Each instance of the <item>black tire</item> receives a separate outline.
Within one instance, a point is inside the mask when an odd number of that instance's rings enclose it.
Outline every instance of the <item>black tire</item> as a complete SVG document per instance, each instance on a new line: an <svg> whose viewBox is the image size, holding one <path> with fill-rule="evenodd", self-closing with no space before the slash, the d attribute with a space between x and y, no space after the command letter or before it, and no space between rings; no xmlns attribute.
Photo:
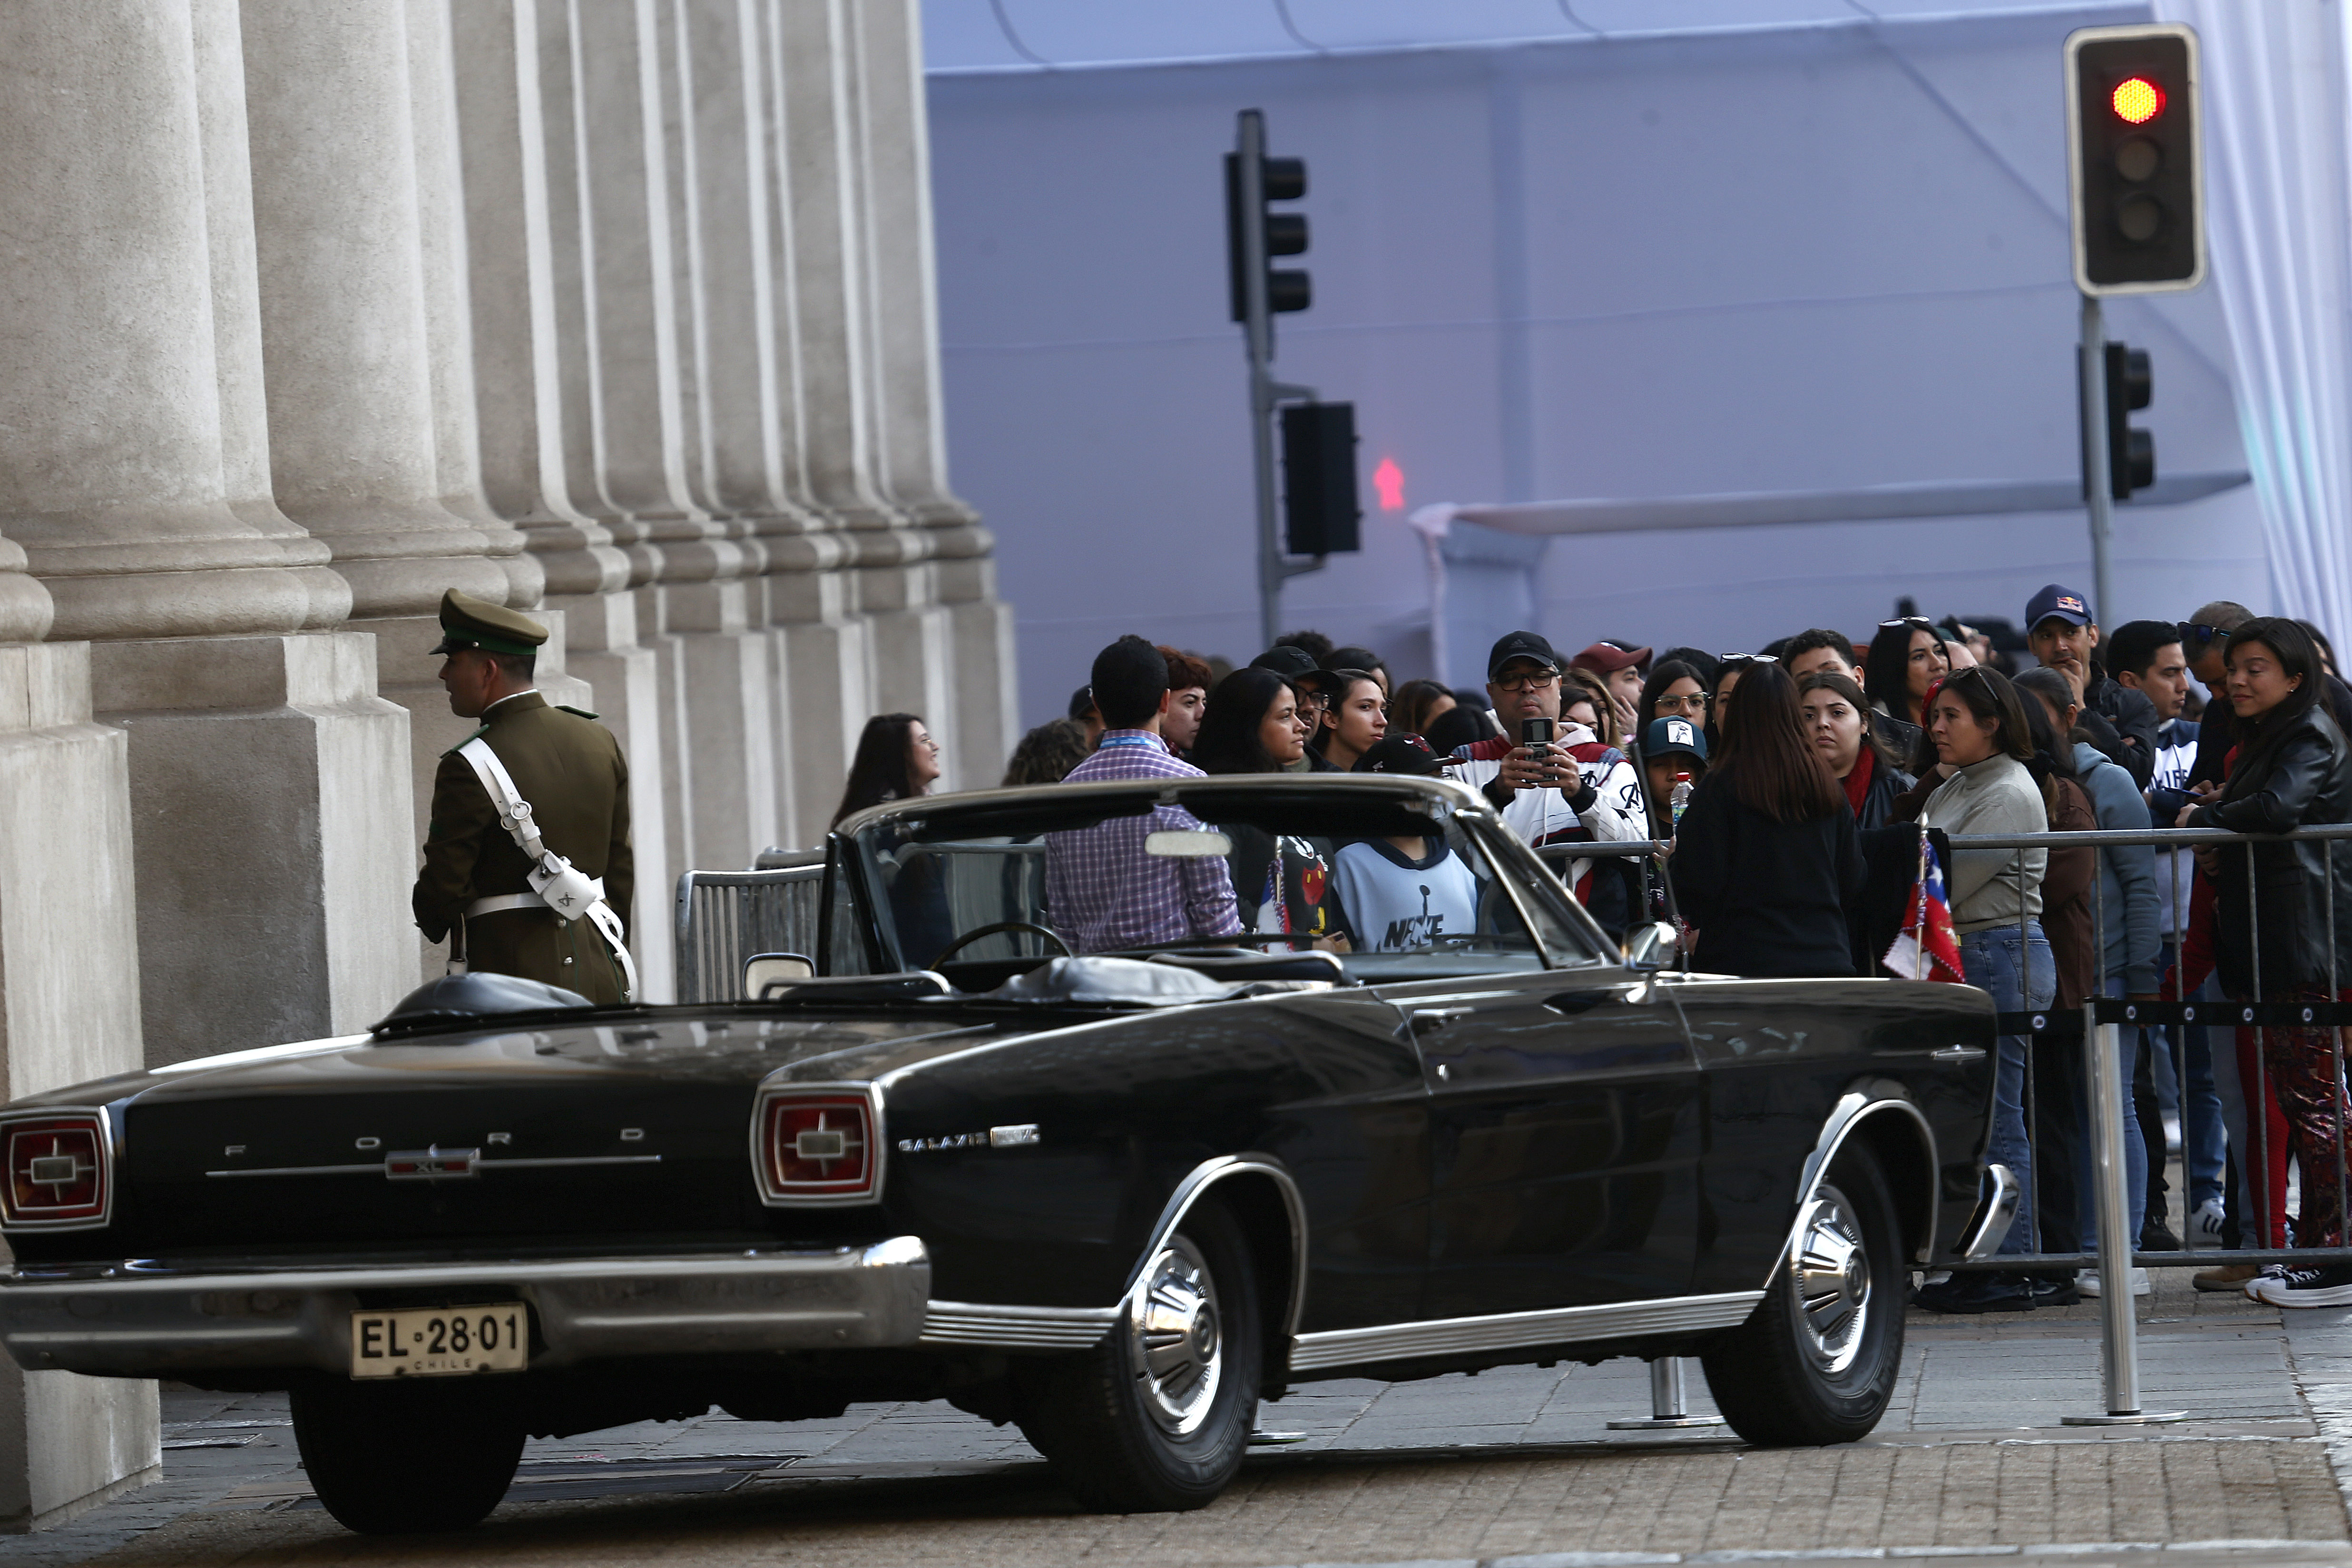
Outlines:
<svg viewBox="0 0 2352 1568"><path fill-rule="evenodd" d="M1246 1451L1257 1408L1262 1368L1262 1321L1254 1259L1238 1226L1213 1201L1192 1210L1165 1247L1148 1262L1143 1281L1130 1300L1158 1301L1161 1315L1150 1353L1134 1330L1131 1305L1102 1342L1084 1353L1028 1363L1018 1370L1022 1431L1049 1462L1055 1477L1089 1511L1123 1513L1183 1510L1207 1506L1231 1482Z"/></svg>
<svg viewBox="0 0 2352 1568"><path fill-rule="evenodd" d="M1780 1260L1763 1300L1745 1323L1718 1339L1700 1358L1717 1407L1738 1436L1760 1447L1822 1446L1857 1440L1872 1432L1892 1396L1901 1363L1906 1278L1897 1215L1880 1164L1866 1148L1850 1147L1840 1153L1801 1218L1800 1239ZM1805 1300L1809 1280L1815 1306L1809 1315Z"/></svg>
<svg viewBox="0 0 2352 1568"><path fill-rule="evenodd" d="M316 1384L292 1391L293 1426L309 1481L327 1511L348 1529L372 1534L451 1531L473 1526L497 1507L513 1479L525 1441L523 1428L498 1398L465 1382L401 1381L383 1384Z"/></svg>

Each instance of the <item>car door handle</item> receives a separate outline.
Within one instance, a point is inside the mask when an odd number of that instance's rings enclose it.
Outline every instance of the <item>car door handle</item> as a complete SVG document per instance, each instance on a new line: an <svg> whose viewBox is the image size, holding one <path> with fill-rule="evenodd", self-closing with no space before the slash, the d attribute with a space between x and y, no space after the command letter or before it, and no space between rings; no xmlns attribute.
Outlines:
<svg viewBox="0 0 2352 1568"><path fill-rule="evenodd" d="M1470 1016L1474 1010L1466 1007L1450 1008L1424 1008L1413 1010L1409 1016L1410 1024L1416 1032L1425 1029L1434 1029Z"/></svg>
<svg viewBox="0 0 2352 1568"><path fill-rule="evenodd" d="M1929 1059L1938 1062L1954 1063L1967 1062L1983 1059L1988 1053L1982 1048L1960 1045L1954 1045L1929 1052Z"/></svg>

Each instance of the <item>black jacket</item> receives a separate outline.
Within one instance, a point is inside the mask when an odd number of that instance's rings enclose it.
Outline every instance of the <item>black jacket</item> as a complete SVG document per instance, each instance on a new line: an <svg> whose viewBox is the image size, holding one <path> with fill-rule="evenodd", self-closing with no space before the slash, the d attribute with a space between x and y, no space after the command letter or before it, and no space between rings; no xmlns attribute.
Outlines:
<svg viewBox="0 0 2352 1568"><path fill-rule="evenodd" d="M1873 730L1886 749L1895 756L1903 769L1907 772L1919 759L1923 731L1920 727L1887 713L1874 710L1870 715Z"/></svg>
<svg viewBox="0 0 2352 1568"><path fill-rule="evenodd" d="M2222 783L2226 755L2235 742L2235 717L2224 691L2215 691L2198 725L2197 749L2188 782L2192 786L2199 782ZM2352 690L2335 676L2327 676L2327 705L2339 728L2352 733Z"/></svg>
<svg viewBox="0 0 2352 1568"><path fill-rule="evenodd" d="M1896 820L1894 806L1898 798L1914 786L1916 781L1913 774L1890 765L1880 757L1876 763L1856 819L1856 828L1865 832L1885 826Z"/></svg>
<svg viewBox="0 0 2352 1568"><path fill-rule="evenodd" d="M2089 683L2084 694L2084 710L2105 721L2112 734L2084 720L2095 747L2130 773L2137 787L2145 791L2151 783L2158 742L2159 721L2151 700L2143 692L2102 675Z"/></svg>
<svg viewBox="0 0 2352 1568"><path fill-rule="evenodd" d="M2245 848L2224 845L2218 858L2215 960L2223 985L2232 996L2249 999L2255 994L2254 945L2259 937L2262 994L2329 979L2331 952L2340 983L2352 983L2352 845L2337 845L2333 856L2336 931L2330 940L2327 845L2319 841L2254 843L2251 875ZM2242 756L2222 800L2197 808L2190 826L2265 834L2352 821L2352 748L2323 706L2294 720L2282 748L2258 774L2247 773Z"/></svg>
<svg viewBox="0 0 2352 1568"><path fill-rule="evenodd" d="M1857 842L1853 814L1843 805L1823 817L1790 824L1778 823L1738 800L1727 784L1712 775L1699 783L1682 818L1669 868L1681 917L1699 931L1695 964L1703 971L1762 978L1851 975L1854 973L1845 905L1863 892L1867 873Z"/></svg>

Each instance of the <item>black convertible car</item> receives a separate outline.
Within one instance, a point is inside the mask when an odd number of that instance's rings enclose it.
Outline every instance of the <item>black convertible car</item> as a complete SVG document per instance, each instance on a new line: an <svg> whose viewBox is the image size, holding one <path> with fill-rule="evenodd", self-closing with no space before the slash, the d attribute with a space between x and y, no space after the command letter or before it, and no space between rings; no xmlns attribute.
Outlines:
<svg viewBox="0 0 2352 1568"><path fill-rule="evenodd" d="M1994 1019L1972 988L1884 981L1753 982L1663 970L1654 930L1621 952L1473 793L1436 780L1291 775L1066 785L906 801L850 818L830 843L819 953L758 960L759 999L709 1006L598 1008L536 984L478 974L428 984L364 1037L257 1048L33 1097L0 1111L0 1220L16 1263L0 1286L0 1339L21 1366L289 1393L307 1475L335 1518L363 1531L456 1527L482 1518L508 1488L524 1439L723 1409L755 1421L828 1415L853 1401L940 1399L1022 1430L1084 1503L1112 1511L1200 1506L1236 1473L1259 1402L1315 1378L1408 1378L1511 1363L1696 1354L1732 1426L1758 1444L1824 1444L1867 1434L1890 1397L1909 1270L1996 1247L2013 1201L2006 1172L1982 1166ZM1068 955L1084 921L1284 856L1328 869L1353 943L1260 931Z"/></svg>

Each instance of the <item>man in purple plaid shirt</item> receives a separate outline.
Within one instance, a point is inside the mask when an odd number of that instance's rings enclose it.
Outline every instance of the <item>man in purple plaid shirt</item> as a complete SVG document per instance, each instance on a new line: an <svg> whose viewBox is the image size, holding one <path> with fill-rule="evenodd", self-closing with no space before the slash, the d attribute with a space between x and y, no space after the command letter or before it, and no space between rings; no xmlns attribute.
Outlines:
<svg viewBox="0 0 2352 1568"><path fill-rule="evenodd" d="M1147 854L1144 841L1152 831L1202 829L1199 820L1179 806L1160 806L1143 816L1110 819L1088 828L1046 834L1045 897L1049 921L1074 953L1105 952L1198 936L1239 935L1241 929L1225 859L1222 857L1162 857ZM1166 659L1150 642L1129 635L1103 650L1093 664L1092 693L1106 729L1096 752L1067 775L1066 782L1206 775L1171 753L1159 733L1170 700Z"/></svg>

